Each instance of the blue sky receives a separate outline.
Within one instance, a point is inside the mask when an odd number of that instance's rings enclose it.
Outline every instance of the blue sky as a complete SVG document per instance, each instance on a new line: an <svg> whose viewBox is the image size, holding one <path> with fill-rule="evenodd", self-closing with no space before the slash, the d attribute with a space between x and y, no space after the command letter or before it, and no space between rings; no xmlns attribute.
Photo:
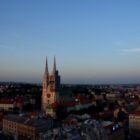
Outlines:
<svg viewBox="0 0 140 140"><path fill-rule="evenodd" d="M19 0L1 0L0 3L0 81L16 81L37 82L41 82L45 66L45 62L46 54L48 57L50 72L52 69L54 55L56 56L58 69L62 78L62 83L90 83L94 84L99 83L140 83L140 7L140 0L63 0Z"/></svg>

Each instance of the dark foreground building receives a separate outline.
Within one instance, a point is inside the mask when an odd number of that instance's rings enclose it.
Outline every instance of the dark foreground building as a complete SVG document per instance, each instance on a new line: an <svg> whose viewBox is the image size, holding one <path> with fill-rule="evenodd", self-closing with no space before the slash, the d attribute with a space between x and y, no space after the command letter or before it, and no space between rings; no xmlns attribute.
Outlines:
<svg viewBox="0 0 140 140"><path fill-rule="evenodd" d="M5 116L3 120L3 132L7 135L12 135L16 139L21 140L19 139L23 140L21 139L25 140L26 139L38 140L39 138L40 133L41 133L53 128L53 120L49 118L45 119L47 118L40 118L38 117L34 118L30 118L25 116L13 115L7 115L9 116Z"/></svg>

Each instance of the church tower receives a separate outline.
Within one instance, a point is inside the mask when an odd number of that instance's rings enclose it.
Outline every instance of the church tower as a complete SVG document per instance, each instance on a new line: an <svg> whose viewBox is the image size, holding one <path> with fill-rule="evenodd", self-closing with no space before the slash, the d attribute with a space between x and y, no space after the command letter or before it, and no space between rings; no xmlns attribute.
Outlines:
<svg viewBox="0 0 140 140"><path fill-rule="evenodd" d="M48 67L47 57L46 59L46 63L45 70L43 78L43 83L42 87L43 85L42 96L42 111L45 112L50 115L54 117L55 116L55 112L53 108L52 104L58 101L59 97L60 83L60 77L57 69L56 68L56 60L54 56L54 59L53 70L51 74L49 74Z"/></svg>

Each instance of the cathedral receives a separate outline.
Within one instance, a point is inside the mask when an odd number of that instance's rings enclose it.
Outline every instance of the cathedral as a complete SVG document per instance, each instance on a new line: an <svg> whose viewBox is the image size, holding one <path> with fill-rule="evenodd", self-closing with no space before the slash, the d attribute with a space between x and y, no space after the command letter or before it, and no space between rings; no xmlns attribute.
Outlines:
<svg viewBox="0 0 140 140"><path fill-rule="evenodd" d="M51 73L50 74L48 70L48 66L47 57L46 59L46 63L45 70L43 78L43 83L42 87L43 85L42 96L42 111L46 113L47 114L51 115L51 116L55 117L55 115L56 115L52 105L53 104L59 100L60 83L60 77L57 69L56 68L56 61L54 56L54 60L53 69Z"/></svg>

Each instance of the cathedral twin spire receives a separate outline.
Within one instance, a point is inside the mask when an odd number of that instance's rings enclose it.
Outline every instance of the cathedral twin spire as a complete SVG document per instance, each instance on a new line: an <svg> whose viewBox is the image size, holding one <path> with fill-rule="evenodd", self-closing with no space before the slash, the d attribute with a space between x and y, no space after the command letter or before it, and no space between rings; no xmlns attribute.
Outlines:
<svg viewBox="0 0 140 140"><path fill-rule="evenodd" d="M47 55L46 57L46 63L45 70L45 74L49 74L48 70L48 66Z"/></svg>
<svg viewBox="0 0 140 140"><path fill-rule="evenodd" d="M54 55L54 63L53 70L53 74L55 74L56 70L56 60Z"/></svg>
<svg viewBox="0 0 140 140"><path fill-rule="evenodd" d="M54 61L52 74L55 74L56 70L56 60L54 55ZM46 56L46 63L45 70L45 74L49 75L48 66L48 61Z"/></svg>

